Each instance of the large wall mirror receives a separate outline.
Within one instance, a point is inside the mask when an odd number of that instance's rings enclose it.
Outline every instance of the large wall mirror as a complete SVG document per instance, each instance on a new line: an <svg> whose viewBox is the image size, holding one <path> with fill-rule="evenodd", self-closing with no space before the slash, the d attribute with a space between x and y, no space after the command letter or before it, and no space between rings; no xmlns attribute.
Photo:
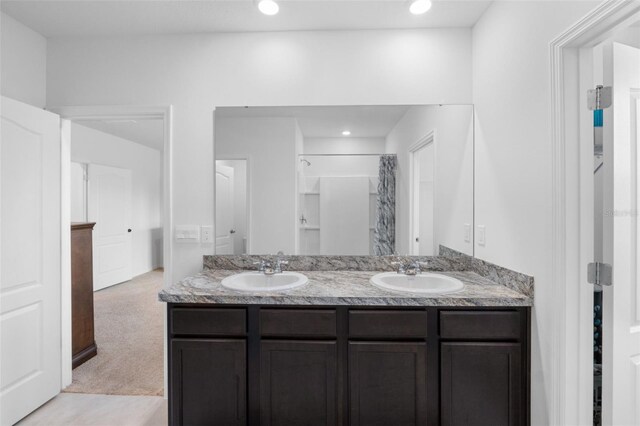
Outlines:
<svg viewBox="0 0 640 426"><path fill-rule="evenodd" d="M473 256L474 167L473 110L472 105L418 105L414 106L314 106L292 107L222 107L215 110L216 254L273 254L278 253L308 255L388 255L393 254L438 255L440 244Z"/></svg>

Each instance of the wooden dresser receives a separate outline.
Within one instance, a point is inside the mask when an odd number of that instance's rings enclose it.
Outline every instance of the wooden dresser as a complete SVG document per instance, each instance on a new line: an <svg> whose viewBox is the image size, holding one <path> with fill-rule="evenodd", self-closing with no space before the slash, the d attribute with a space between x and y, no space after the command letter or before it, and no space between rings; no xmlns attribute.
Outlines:
<svg viewBox="0 0 640 426"><path fill-rule="evenodd" d="M71 262L72 284L72 366L75 368L98 354L94 336L94 314L93 281L92 233L95 223L71 223Z"/></svg>

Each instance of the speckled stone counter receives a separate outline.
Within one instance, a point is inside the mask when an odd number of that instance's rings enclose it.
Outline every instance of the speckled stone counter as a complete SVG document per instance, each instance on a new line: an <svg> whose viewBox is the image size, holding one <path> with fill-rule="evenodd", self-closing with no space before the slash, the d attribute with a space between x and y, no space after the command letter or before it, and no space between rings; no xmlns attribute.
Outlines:
<svg viewBox="0 0 640 426"><path fill-rule="evenodd" d="M307 284L297 288L285 291L252 293L235 291L224 288L220 282L224 278L242 271L236 270L220 270L206 269L201 273L185 279L160 292L159 299L164 302L173 303L197 303L259 305L300 305L335 306L339 305L362 306L472 306L487 307L532 306L533 301L532 297L485 278L474 272L462 271L438 272L440 274L457 278L465 284L465 288L460 292L440 295L422 295L407 293L398 293L377 288L369 283L370 276L376 275L377 271L298 271L310 278Z"/></svg>

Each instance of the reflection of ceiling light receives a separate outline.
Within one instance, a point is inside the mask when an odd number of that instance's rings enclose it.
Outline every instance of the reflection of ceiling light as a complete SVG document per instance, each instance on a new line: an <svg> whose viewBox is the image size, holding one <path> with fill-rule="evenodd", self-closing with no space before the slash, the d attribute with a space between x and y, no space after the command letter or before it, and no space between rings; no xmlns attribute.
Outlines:
<svg viewBox="0 0 640 426"><path fill-rule="evenodd" d="M348 130L346 130L342 132L343 137L344 136L348 136L351 135L351 132Z"/></svg>
<svg viewBox="0 0 640 426"><path fill-rule="evenodd" d="M410 12L415 15L420 15L425 13L431 8L432 4L433 3L429 0L414 0L410 6Z"/></svg>
<svg viewBox="0 0 640 426"><path fill-rule="evenodd" d="M260 0L258 4L258 7L260 11L264 14L269 16L277 14L279 10L279 7L277 3L273 0Z"/></svg>

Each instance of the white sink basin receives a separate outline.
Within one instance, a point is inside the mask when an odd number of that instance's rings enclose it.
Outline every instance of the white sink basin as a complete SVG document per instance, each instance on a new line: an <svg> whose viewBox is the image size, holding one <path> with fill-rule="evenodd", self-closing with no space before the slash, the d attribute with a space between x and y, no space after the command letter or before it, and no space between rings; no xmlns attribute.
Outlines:
<svg viewBox="0 0 640 426"><path fill-rule="evenodd" d="M371 284L378 287L389 290L402 292L426 294L442 294L456 292L463 289L464 285L460 280L450 277L438 274L424 272L415 276L411 276L394 272L387 272L377 274L370 279Z"/></svg>
<svg viewBox="0 0 640 426"><path fill-rule="evenodd" d="M292 289L303 285L307 283L308 279L305 275L295 272L288 271L271 275L265 275L263 272L248 272L236 274L223 279L221 283L224 287L234 290L250 292L271 291L278 291Z"/></svg>

